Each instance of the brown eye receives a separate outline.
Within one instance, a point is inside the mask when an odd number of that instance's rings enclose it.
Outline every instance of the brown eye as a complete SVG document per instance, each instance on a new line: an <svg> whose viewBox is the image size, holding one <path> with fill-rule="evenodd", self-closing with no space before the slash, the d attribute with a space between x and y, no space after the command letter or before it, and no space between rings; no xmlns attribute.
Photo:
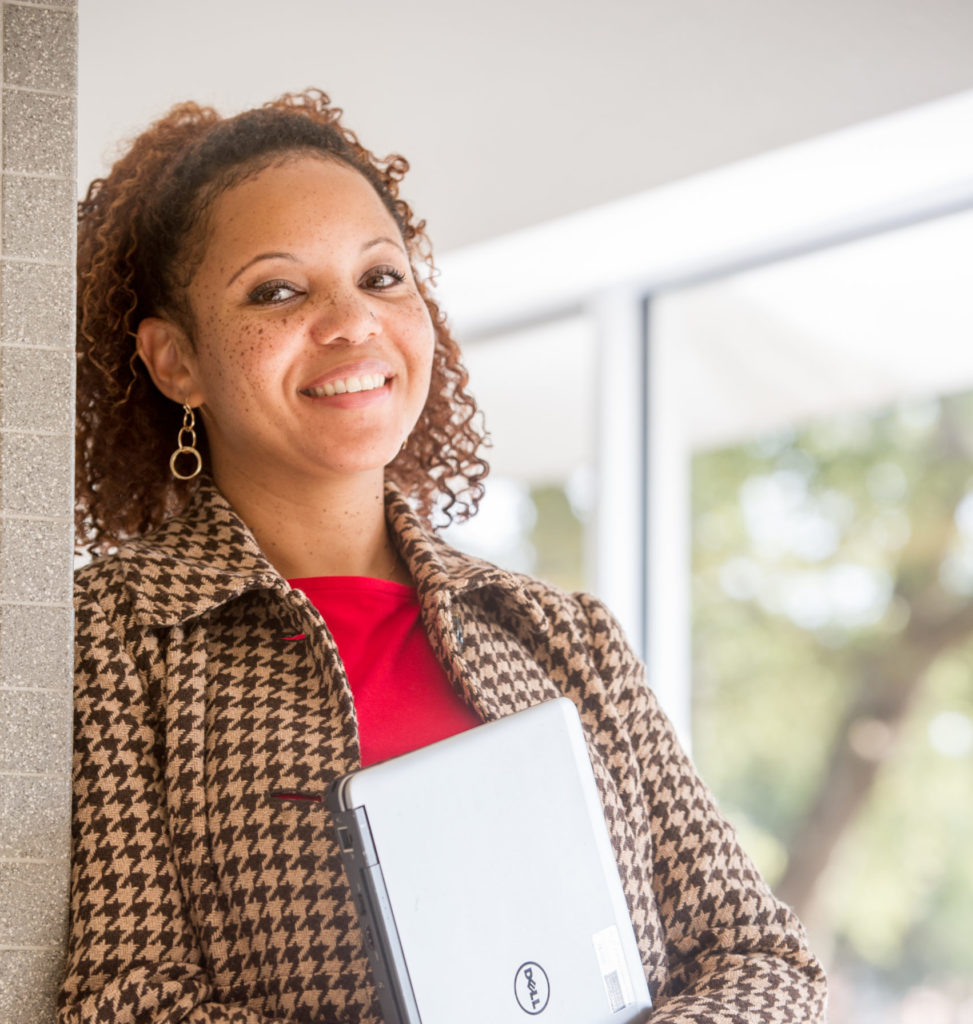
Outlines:
<svg viewBox="0 0 973 1024"><path fill-rule="evenodd" d="M259 305L272 305L287 301L303 293L297 287L283 280L277 280L262 283L249 293L248 298L251 303Z"/></svg>
<svg viewBox="0 0 973 1024"><path fill-rule="evenodd" d="M373 269L366 274L363 282L366 287L377 290L385 290L405 280L405 275L394 267L388 266L381 266Z"/></svg>

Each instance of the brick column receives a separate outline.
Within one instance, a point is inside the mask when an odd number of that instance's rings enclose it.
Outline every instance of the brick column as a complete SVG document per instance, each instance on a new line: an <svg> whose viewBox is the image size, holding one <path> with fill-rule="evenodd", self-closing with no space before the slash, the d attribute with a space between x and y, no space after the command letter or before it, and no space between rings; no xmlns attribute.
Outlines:
<svg viewBox="0 0 973 1024"><path fill-rule="evenodd" d="M74 361L73 356L77 18L76 1L0 2L2 37L0 48L2 163L0 183L0 616L0 1024L52 1024L54 997L62 974L67 906L70 805L69 783L72 652L71 587L72 554Z"/></svg>

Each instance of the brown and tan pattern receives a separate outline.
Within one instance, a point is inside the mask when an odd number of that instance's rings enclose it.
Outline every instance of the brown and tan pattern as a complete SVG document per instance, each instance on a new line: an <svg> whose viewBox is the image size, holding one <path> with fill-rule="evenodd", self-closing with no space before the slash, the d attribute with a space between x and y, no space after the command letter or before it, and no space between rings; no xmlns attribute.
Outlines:
<svg viewBox="0 0 973 1024"><path fill-rule="evenodd" d="M78 573L74 861L70 955L58 1019L67 1022L323 1022L376 1022L378 1010L326 811L319 803L276 800L279 790L323 792L331 779L358 764L357 732L350 691L326 627L306 598L277 575L216 489L205 485L188 513ZM581 712L656 1008L653 1024L777 1024L824 1021L825 981L794 916L775 900L752 866L677 743L616 623L595 599L565 593L462 555L429 534L391 490L387 505L390 524L418 585L426 629L452 681L484 719L494 719L564 692Z"/></svg>

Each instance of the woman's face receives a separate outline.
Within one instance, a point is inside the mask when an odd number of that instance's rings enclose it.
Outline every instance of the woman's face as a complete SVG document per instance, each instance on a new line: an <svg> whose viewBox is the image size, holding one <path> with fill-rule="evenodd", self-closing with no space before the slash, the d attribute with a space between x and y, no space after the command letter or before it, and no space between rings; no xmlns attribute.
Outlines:
<svg viewBox="0 0 973 1024"><path fill-rule="evenodd" d="M428 394L434 339L431 319L415 283L397 225L368 181L347 165L313 156L298 155L265 169L225 192L210 209L208 239L203 260L188 290L195 325L192 404L201 404L217 482L223 485L235 481L294 487L365 473L380 476L416 423Z"/></svg>

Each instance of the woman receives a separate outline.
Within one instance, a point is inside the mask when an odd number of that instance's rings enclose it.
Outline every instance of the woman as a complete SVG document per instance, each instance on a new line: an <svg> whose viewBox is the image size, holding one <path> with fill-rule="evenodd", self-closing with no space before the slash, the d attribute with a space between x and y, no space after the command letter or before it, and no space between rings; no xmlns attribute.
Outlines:
<svg viewBox="0 0 973 1024"><path fill-rule="evenodd" d="M653 1022L774 1022L823 1020L824 982L797 922L760 880L676 744L616 623L599 603L490 566L452 550L429 530L432 517L474 512L487 466L458 351L426 283L431 266L425 234L397 192L405 160L380 161L359 145L325 95L311 91L226 120L191 103L177 108L142 135L81 205L79 250L78 529L82 544L107 555L78 571L74 862L69 966L60 1002L61 1021L375 1021L377 1006L321 792L334 776L564 693L580 708L655 1006Z"/></svg>

